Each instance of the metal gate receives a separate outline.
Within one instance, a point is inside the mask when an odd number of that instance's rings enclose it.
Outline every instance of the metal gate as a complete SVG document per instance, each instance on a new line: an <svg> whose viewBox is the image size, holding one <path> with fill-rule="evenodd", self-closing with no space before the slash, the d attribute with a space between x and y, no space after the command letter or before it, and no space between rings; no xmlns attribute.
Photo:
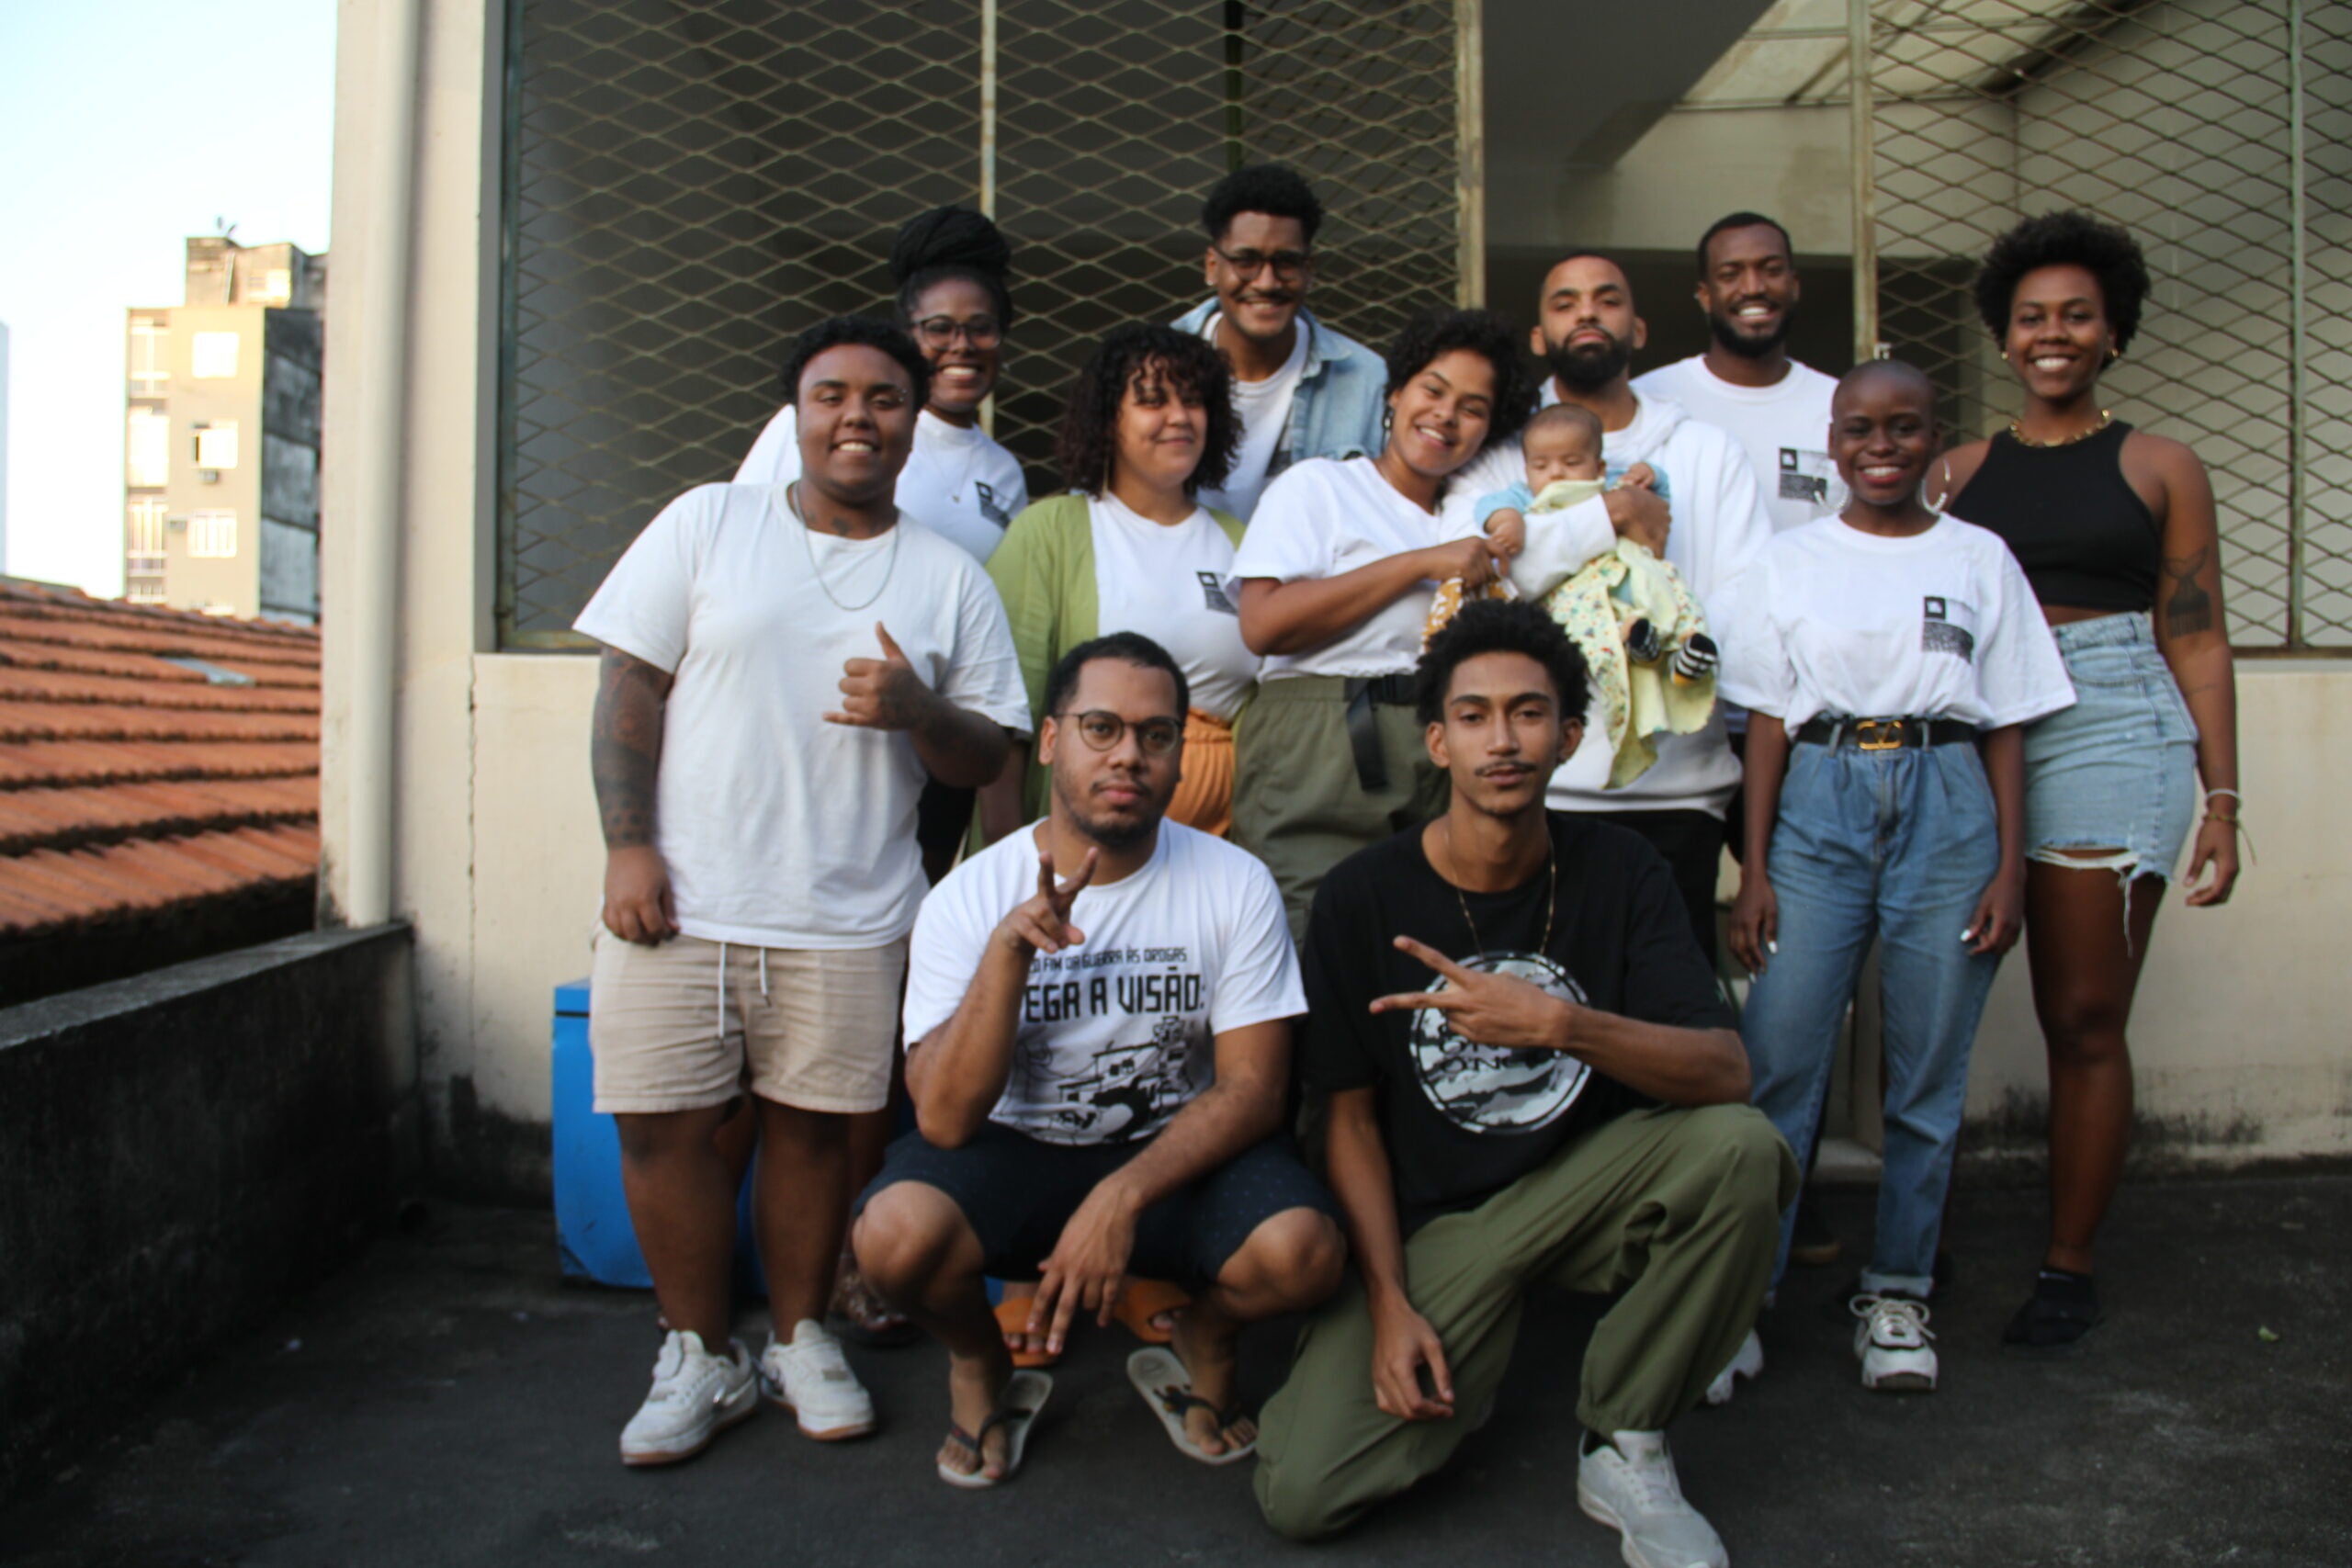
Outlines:
<svg viewBox="0 0 2352 1568"><path fill-rule="evenodd" d="M1856 153L1858 355L1882 345L1928 370L1961 430L1985 434L2007 419L2019 395L1974 315L1968 282L1990 241L2023 216L2074 205L2127 226L2144 245L2156 283L2132 350L2103 383L2120 413L2193 446L2212 474L2223 540L2234 642L2249 652L2352 650L2352 5L2274 0L1849 0L1850 56L1869 62L1853 95Z"/></svg>
<svg viewBox="0 0 2352 1568"><path fill-rule="evenodd" d="M1123 321L1169 319L1203 294L1198 204L1214 180L1246 162L1279 158L1308 174L1330 212L1317 243L1317 310L1376 344L1411 310L1475 292L1476 214L1476 0L1295 0L1280 5L1079 0L508 0L498 629L501 647L573 647L570 623L620 551L662 503L690 485L728 478L776 402L775 373L789 337L823 314L888 308L888 244L898 224L922 209L956 201L990 210L1013 241L1018 326L1011 338L993 429L1028 466L1035 494L1056 488L1048 459L1065 387L1092 341Z"/></svg>

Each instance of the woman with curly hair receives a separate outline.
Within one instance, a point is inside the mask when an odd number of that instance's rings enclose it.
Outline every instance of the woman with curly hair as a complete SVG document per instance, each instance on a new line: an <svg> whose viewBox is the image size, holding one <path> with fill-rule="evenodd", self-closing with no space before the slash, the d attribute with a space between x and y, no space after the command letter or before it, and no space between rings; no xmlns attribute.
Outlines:
<svg viewBox="0 0 2352 1568"><path fill-rule="evenodd" d="M1163 325L1133 324L1116 329L1102 340L1074 382L1059 435L1057 458L1071 492L1037 502L1017 516L988 567L1007 609L1033 708L1042 704L1048 673L1069 649L1112 631L1141 632L1170 650L1184 671L1192 697L1182 751L1182 773L1168 818L1223 837L1230 821L1233 773L1231 723L1257 681L1258 658L1246 648L1224 583L1244 525L1232 515L1202 507L1196 492L1221 484L1230 468L1238 435L1227 362L1203 339ZM1009 773L983 795L981 834L990 841L1044 815L1048 774L1032 756L1023 777Z"/></svg>
<svg viewBox="0 0 2352 1568"><path fill-rule="evenodd" d="M1476 589L1501 569L1496 548L1459 510L1448 517L1441 507L1450 479L1492 441L1508 440L1525 423L1535 386L1508 324L1486 310L1437 310L1408 322L1387 350L1385 443L1376 457L1305 459L1285 469L1264 491L1231 571L1243 638L1265 661L1259 695L1238 728L1234 839L1266 861L1282 888L1295 937L1301 933L1323 873L1347 854L1430 816L1443 802L1446 780L1429 761L1414 706L1413 675L1436 582L1454 577Z"/></svg>
<svg viewBox="0 0 2352 1568"><path fill-rule="evenodd" d="M2132 1122L2132 1073L2124 1032L2161 896L2202 806L2186 879L2189 908L2215 908L2228 899L2239 870L2234 675L2224 620L2214 500L2203 465L2185 444L2132 428L2099 404L2099 375L2130 347L2151 282L2141 250L2126 231L2077 210L2030 218L1995 243L1974 285L1980 315L2024 389L2024 407L2005 431L1951 452L1941 469L1949 512L2002 536L2018 558L2053 631L2080 700L2027 729L2027 942L2033 993L2050 1064L2050 1236L2033 1292L2004 1333L2009 1343L2043 1349L2073 1343L2102 1320L2092 1274L2092 1242L2120 1179Z"/></svg>

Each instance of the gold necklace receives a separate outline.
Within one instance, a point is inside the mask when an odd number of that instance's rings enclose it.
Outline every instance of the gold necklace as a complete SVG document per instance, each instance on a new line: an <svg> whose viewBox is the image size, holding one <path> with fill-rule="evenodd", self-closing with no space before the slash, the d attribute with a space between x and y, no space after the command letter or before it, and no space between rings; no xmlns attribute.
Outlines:
<svg viewBox="0 0 2352 1568"><path fill-rule="evenodd" d="M2075 434L2052 440L2041 440L2025 435L2018 420L2014 418L2009 422L2008 430L2014 440L2025 446L2040 449L2058 448L2082 442L2100 434L2113 423L2112 410L2102 409L2098 421L2089 428Z"/></svg>
<svg viewBox="0 0 2352 1568"><path fill-rule="evenodd" d="M1548 957L1554 920L1556 911L1557 879L1556 843L1551 839L1547 823L1545 828L1549 870L1549 893L1544 935L1537 953ZM1440 874L1455 895L1458 908L1472 938L1477 956L1485 957L1487 951L1468 909L1466 899L1458 882ZM1448 860L1458 869L1459 860L1453 850L1451 819L1444 824Z"/></svg>

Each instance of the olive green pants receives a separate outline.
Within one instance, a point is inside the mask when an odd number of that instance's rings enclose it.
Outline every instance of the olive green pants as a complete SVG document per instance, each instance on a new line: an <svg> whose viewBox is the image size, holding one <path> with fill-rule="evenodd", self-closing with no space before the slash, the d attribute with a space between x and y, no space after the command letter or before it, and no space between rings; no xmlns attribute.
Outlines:
<svg viewBox="0 0 2352 1568"><path fill-rule="evenodd" d="M1444 808L1451 784L1428 757L1424 729L1409 707L1376 704L1373 709L1387 779L1382 790L1366 791L1360 781L1346 722L1345 682L1336 677L1298 676L1261 683L1239 719L1235 733L1236 768L1231 839L1269 865L1282 892L1294 940L1302 940L1315 891L1328 871L1347 855L1432 817Z"/></svg>
<svg viewBox="0 0 2352 1568"><path fill-rule="evenodd" d="M1569 1291L1616 1293L1587 1347L1577 1413L1584 1427L1600 1432L1659 1430L1699 1400L1752 1326L1769 1281L1783 1209L1798 1189L1796 1163L1767 1118L1749 1106L1632 1111L1599 1127L1476 1208L1429 1221L1406 1244L1408 1294L1445 1346L1456 1414L1438 1420L1403 1423L1378 1409L1370 1375L1374 1329L1359 1278L1306 1325L1289 1377L1261 1412L1255 1488L1267 1521L1283 1535L1302 1540L1329 1535L1444 1465L1502 1385L1529 1286L1542 1280Z"/></svg>

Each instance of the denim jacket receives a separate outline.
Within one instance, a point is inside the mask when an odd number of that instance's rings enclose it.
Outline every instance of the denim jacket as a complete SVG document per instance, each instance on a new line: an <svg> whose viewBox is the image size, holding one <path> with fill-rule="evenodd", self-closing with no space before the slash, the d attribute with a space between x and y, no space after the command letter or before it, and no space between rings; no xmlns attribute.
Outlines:
<svg viewBox="0 0 2352 1568"><path fill-rule="evenodd" d="M1376 455L1382 448L1386 371L1384 360L1374 351L1325 325L1302 307L1296 321L1306 334L1306 359L1284 428L1267 470L1270 480L1296 460L1311 457L1342 458L1361 455ZM1178 329L1199 336L1219 307L1214 297L1180 318L1174 324Z"/></svg>

